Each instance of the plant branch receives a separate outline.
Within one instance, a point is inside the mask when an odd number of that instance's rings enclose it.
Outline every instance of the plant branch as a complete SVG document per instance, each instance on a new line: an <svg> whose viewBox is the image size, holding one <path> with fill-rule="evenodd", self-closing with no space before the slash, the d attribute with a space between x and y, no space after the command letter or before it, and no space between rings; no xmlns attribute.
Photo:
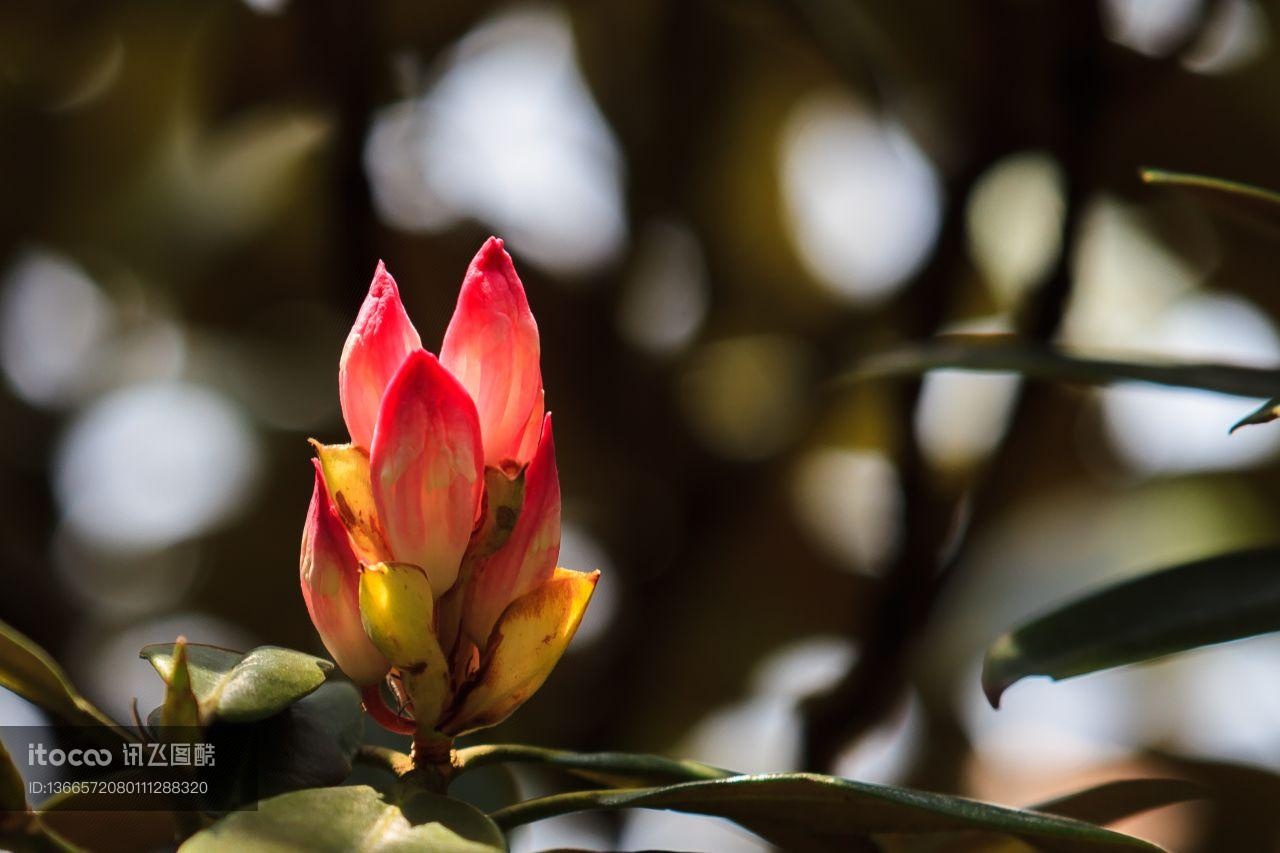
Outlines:
<svg viewBox="0 0 1280 853"><path fill-rule="evenodd" d="M717 779L737 775L730 771L691 761L670 759L661 756L616 752L582 753L543 748L519 744L493 744L470 747L456 751L456 760L459 773L485 766L503 763L530 763L556 767L600 780L605 779L628 780L628 784L636 780L657 781L688 781Z"/></svg>

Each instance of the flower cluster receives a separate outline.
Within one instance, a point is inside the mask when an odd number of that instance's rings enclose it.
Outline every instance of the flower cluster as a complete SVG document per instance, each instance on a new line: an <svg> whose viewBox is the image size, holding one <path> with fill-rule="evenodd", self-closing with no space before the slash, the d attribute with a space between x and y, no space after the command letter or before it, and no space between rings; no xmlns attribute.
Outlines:
<svg viewBox="0 0 1280 853"><path fill-rule="evenodd" d="M300 564L301 586L312 621L338 666L365 690L365 704L375 719L391 728L444 739L500 722L542 685L574 634L599 576L558 568L561 502L550 413L545 413L538 331L522 285L500 239L490 238L471 262L438 357L423 349L390 274L380 263L340 358L339 395L350 444L315 445L315 486L303 535Z"/></svg>

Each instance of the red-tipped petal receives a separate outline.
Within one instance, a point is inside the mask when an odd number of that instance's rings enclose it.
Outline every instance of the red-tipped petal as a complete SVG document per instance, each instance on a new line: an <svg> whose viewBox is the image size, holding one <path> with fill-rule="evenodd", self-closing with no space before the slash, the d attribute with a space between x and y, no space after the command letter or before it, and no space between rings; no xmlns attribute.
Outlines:
<svg viewBox="0 0 1280 853"><path fill-rule="evenodd" d="M372 442L371 475L374 498L390 550L398 562L412 563L425 571L437 598L453 584L474 525L483 486L483 459L478 419L473 401L459 382L430 353L420 350L410 353L387 387Z"/></svg>
<svg viewBox="0 0 1280 853"><path fill-rule="evenodd" d="M370 447L381 400L388 383L409 353L421 348L420 337L409 319L401 301L396 283L383 264L379 262L367 296L348 337L340 360L339 393L343 416L353 443L366 449Z"/></svg>
<svg viewBox="0 0 1280 853"><path fill-rule="evenodd" d="M477 562L467 593L468 597L464 610L464 626L468 636L482 649L499 617L511 602L545 583L555 570L561 539L561 498L550 413L545 418L537 450L526 472L524 500L514 528L506 543L495 553Z"/></svg>
<svg viewBox="0 0 1280 853"><path fill-rule="evenodd" d="M440 361L458 378L475 400L481 426L485 464L500 468L505 460L527 463L541 425L543 408L538 331L521 282L500 238L490 237L475 256L464 279L455 312L444 337Z"/></svg>
<svg viewBox="0 0 1280 853"><path fill-rule="evenodd" d="M360 684L376 683L387 674L389 664L364 633L359 606L359 565L342 524L324 486L319 462L313 460L316 470L314 490L303 534L300 561L300 579L302 592L309 614L325 646L339 667L354 681Z"/></svg>

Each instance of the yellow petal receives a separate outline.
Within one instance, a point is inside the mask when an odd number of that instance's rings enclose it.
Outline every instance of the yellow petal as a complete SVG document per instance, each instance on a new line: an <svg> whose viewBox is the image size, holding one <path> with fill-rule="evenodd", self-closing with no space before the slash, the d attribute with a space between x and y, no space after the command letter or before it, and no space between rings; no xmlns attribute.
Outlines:
<svg viewBox="0 0 1280 853"><path fill-rule="evenodd" d="M371 487L369 457L366 451L354 444L336 445L324 445L311 440L320 462L325 485L334 506L349 535L354 550L361 563L371 564L387 560L391 556L385 543L385 537L377 513Z"/></svg>
<svg viewBox="0 0 1280 853"><path fill-rule="evenodd" d="M477 681L440 729L455 735L494 725L502 721L534 693L548 677L575 633L597 583L599 572L583 573L557 568L550 580L512 603L503 614L489 639L487 656Z"/></svg>
<svg viewBox="0 0 1280 853"><path fill-rule="evenodd" d="M398 669L412 705L415 718L420 725L430 726L439 716L449 698L449 670L435 633L432 591L425 573L417 566L400 563L380 563L363 569L360 578L360 610L365 632L378 650Z"/></svg>

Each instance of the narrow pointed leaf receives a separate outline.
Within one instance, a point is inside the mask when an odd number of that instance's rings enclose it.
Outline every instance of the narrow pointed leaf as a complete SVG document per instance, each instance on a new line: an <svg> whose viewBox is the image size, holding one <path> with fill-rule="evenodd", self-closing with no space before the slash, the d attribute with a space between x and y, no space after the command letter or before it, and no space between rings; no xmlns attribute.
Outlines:
<svg viewBox="0 0 1280 853"><path fill-rule="evenodd" d="M1244 426L1264 424L1276 420L1280 415L1280 398L1273 397L1257 409L1231 426L1229 432L1232 433Z"/></svg>
<svg viewBox="0 0 1280 853"><path fill-rule="evenodd" d="M8 689L66 722L73 724L103 726L123 738L130 736L116 725L108 716L79 694L63 671L43 649L9 625L0 621L0 688Z"/></svg>
<svg viewBox="0 0 1280 853"><path fill-rule="evenodd" d="M456 753L459 766L465 771L500 763L529 763L554 767L594 781L616 787L632 787L650 784L716 779L737 775L733 772L692 761L675 759L655 755L617 752L582 753L517 744L486 744L461 749Z"/></svg>
<svg viewBox="0 0 1280 853"><path fill-rule="evenodd" d="M932 370L945 369L1018 373L1029 377L1086 385L1107 385L1119 382L1138 382L1211 391L1235 396L1261 398L1280 397L1280 370L1211 363L1186 363L1098 358L1054 348L1026 344L1009 335L947 335L927 342L873 355L860 362L845 379L850 381L886 377L918 375Z"/></svg>
<svg viewBox="0 0 1280 853"><path fill-rule="evenodd" d="M179 638L174 647L170 675L166 683L166 691L161 710L160 721L162 726L169 727L195 728L200 726L199 702L192 689L191 677L187 657L187 645L184 638Z"/></svg>
<svg viewBox="0 0 1280 853"><path fill-rule="evenodd" d="M1041 813L998 806L952 796L858 782L814 774L796 773L741 776L656 787L570 793L532 800L499 810L490 816L505 830L548 817L584 810L644 808L664 809L728 818L786 850L845 851L878 835L939 835L976 832L996 833L1054 853L1090 853L1094 851L1152 851L1160 849L1146 842L1082 822Z"/></svg>
<svg viewBox="0 0 1280 853"><path fill-rule="evenodd" d="M988 650L982 674L983 689L994 707L1005 690L1023 677L1039 675L1058 680L1200 647L1280 630L1280 549L1262 549L1230 553L1158 571L1110 586L1073 601L1000 637Z"/></svg>
<svg viewBox="0 0 1280 853"><path fill-rule="evenodd" d="M220 853L229 849L244 853L281 853L304 850L320 853L407 853L414 850L429 850L438 853L493 853L507 849L501 833L481 812L458 800L424 793L416 794L401 807L386 802L374 789L363 785L298 791L262 800L255 811L236 812L191 837L180 848L181 853Z"/></svg>
<svg viewBox="0 0 1280 853"><path fill-rule="evenodd" d="M202 717L208 722L215 718L228 722L252 722L273 716L317 689L324 681L333 664L320 658L292 650L270 646L260 647L246 654L209 645L187 644L187 656L192 690L200 702ZM141 650L140 657L147 659L167 683L172 679L175 663L175 643L148 645Z"/></svg>
<svg viewBox="0 0 1280 853"><path fill-rule="evenodd" d="M1168 778L1143 778L1113 781L1030 806L1030 809L1099 825L1106 825L1154 809L1178 803L1204 798L1208 792L1203 786L1189 780Z"/></svg>
<svg viewBox="0 0 1280 853"><path fill-rule="evenodd" d="M1215 177L1147 168L1140 173L1143 182L1148 184L1173 187L1187 192L1199 199L1223 211L1246 219L1254 223L1275 228L1280 227L1280 193L1251 185Z"/></svg>

